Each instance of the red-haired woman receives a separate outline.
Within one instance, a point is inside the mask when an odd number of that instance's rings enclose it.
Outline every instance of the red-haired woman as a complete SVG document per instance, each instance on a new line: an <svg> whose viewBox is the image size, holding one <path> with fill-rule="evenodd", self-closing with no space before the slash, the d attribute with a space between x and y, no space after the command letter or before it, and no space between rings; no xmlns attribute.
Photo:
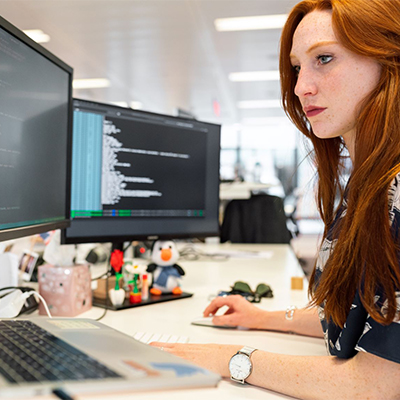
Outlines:
<svg viewBox="0 0 400 400"><path fill-rule="evenodd" d="M301 310L289 310L289 319L285 318L285 312L269 312L258 309L239 296L215 299L205 310L205 315L214 314L221 306L229 306L228 314L214 318L214 323L245 326L251 328L287 331L325 338L329 354L325 357L279 355L258 350L251 354L253 369L246 382L303 399L400 399L400 127L400 0L305 0L294 7L283 30L281 41L280 62L282 96L284 109L297 127L312 142L314 159L318 173L318 207L326 228L318 259L310 281L311 307ZM221 345L176 345L162 344L165 350L194 361L227 377L231 376L228 365L230 359L241 347ZM346 185L342 184L343 151L345 147L352 161L352 174ZM341 201L337 207L337 193L341 193ZM246 358L245 353L238 367Z"/></svg>

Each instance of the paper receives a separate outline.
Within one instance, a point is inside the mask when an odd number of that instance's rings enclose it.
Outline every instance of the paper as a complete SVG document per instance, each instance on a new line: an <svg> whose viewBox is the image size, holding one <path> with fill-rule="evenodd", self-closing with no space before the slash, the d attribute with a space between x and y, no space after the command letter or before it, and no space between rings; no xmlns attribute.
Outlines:
<svg viewBox="0 0 400 400"><path fill-rule="evenodd" d="M227 250L219 250L211 255L216 256L227 256L233 258L250 258L265 259L271 259L274 253L271 251L249 251Z"/></svg>
<svg viewBox="0 0 400 400"><path fill-rule="evenodd" d="M49 264L62 267L66 266L70 266L74 264L74 259L76 252L75 245L60 245L60 232L61 231L57 230L52 237L49 243L45 248L43 258Z"/></svg>

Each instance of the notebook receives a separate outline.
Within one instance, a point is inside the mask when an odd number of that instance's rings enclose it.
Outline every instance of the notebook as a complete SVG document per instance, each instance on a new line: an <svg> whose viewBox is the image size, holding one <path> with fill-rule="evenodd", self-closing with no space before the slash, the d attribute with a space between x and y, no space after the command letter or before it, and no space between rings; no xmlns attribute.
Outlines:
<svg viewBox="0 0 400 400"><path fill-rule="evenodd" d="M73 395L87 393L116 393L120 391L145 391L197 387L212 387L218 384L220 376L197 366L187 361L138 341L133 338L91 319L43 318L38 317L25 320L0 320L0 397L46 395L60 388Z"/></svg>

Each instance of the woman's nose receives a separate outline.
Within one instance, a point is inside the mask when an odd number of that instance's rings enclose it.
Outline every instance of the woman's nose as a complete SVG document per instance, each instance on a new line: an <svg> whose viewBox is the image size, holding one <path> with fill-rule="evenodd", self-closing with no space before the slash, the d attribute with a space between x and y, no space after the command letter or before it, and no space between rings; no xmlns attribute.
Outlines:
<svg viewBox="0 0 400 400"><path fill-rule="evenodd" d="M317 88L314 75L312 72L302 68L299 72L296 84L294 90L295 95L300 98L317 94Z"/></svg>

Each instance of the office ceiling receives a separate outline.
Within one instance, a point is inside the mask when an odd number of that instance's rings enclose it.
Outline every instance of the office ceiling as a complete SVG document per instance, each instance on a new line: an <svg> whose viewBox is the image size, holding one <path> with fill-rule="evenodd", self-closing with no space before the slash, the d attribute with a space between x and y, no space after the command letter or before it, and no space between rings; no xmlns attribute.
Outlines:
<svg viewBox="0 0 400 400"><path fill-rule="evenodd" d="M287 13L298 0L37 0L0 0L0 15L21 29L42 29L52 40L42 45L73 67L75 78L108 78L111 83L110 87L104 88L74 90L73 96L103 102L140 101L144 110L176 115L176 109L181 108L194 114L198 119L225 124L235 124L255 118L284 117L283 111L279 108L239 109L236 103L247 100L279 100L279 81L251 82L231 82L228 78L229 72L277 70L280 29L227 32L217 32L214 25L215 18L250 16Z"/></svg>

